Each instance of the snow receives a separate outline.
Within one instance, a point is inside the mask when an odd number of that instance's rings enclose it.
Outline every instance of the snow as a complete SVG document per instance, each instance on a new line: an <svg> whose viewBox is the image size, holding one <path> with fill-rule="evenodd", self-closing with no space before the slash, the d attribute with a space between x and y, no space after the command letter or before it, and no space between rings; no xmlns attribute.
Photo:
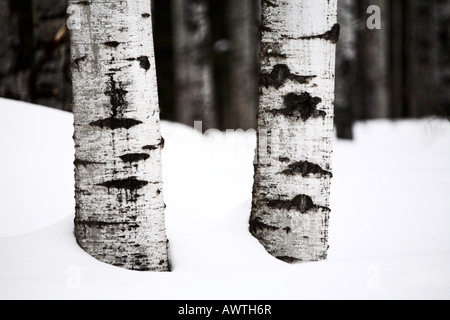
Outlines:
<svg viewBox="0 0 450 320"><path fill-rule="evenodd" d="M450 299L450 123L444 120L432 119L391 122L384 120L359 123L355 126L355 140L351 142L335 140L333 160L334 174L332 184L329 258L324 262L288 265L269 256L247 230L250 207L255 139L255 132L211 132L206 137L183 125L162 121L162 131L166 144L163 154L164 197L167 205L166 218L173 272L167 273L138 272L125 270L96 261L78 247L73 235L74 200L72 122L71 114L47 108L0 98L0 165L0 299Z"/></svg>

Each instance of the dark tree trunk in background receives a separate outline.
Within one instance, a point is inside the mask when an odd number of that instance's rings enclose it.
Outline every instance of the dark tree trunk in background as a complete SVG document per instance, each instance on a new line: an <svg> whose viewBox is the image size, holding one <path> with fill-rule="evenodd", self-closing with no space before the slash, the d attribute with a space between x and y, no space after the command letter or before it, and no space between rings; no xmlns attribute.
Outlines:
<svg viewBox="0 0 450 320"><path fill-rule="evenodd" d="M388 59L388 35L389 31L388 6L387 0L363 0L358 2L359 6L360 22L358 33L358 79L359 95L358 108L356 108L357 119L390 118L390 112L389 94ZM380 7L381 11L381 29L368 29L366 23L371 14L367 14L367 8L372 5L376 5Z"/></svg>
<svg viewBox="0 0 450 320"><path fill-rule="evenodd" d="M355 101L354 95L355 95L354 89L356 77L356 29L357 25L356 14L356 0L338 0L338 22L341 28L340 38L337 44L336 55L336 76L335 109L335 121L338 138L345 139L353 139L353 134L352 128L354 119L353 112Z"/></svg>
<svg viewBox="0 0 450 320"><path fill-rule="evenodd" d="M65 110L71 110L70 102L72 95L72 91L70 79L70 73L68 68L70 59L69 40L68 35L58 40L54 37L59 33L64 32L64 27L66 20L67 0L33 0L33 28L35 43L35 63L32 68L30 76L30 83L32 83L31 97L33 102L39 104Z"/></svg>
<svg viewBox="0 0 450 320"><path fill-rule="evenodd" d="M445 115L450 118L450 41L450 0L436 0L437 4L435 8L435 15L437 23L438 47L438 84L439 88L438 101L438 115Z"/></svg>
<svg viewBox="0 0 450 320"><path fill-rule="evenodd" d="M215 94L213 78L213 65L211 47L211 26L209 18L209 8L207 0L172 0L174 40L173 42L174 48L175 96L175 119L179 122L192 126L195 121L202 121L204 130L218 127L217 113L215 109Z"/></svg>
<svg viewBox="0 0 450 320"><path fill-rule="evenodd" d="M436 73L437 43L433 5L429 5L435 1L425 0L409 0L405 2L405 17L404 26L406 31L405 34L405 48L407 65L405 71L405 85L406 93L405 97L409 116L416 118L426 116L431 111L437 111L437 89Z"/></svg>
<svg viewBox="0 0 450 320"><path fill-rule="evenodd" d="M337 49L336 115L335 122L339 138L351 138L351 120L378 118L403 118L429 116L450 116L450 4L450 0L339 0L339 20L342 36ZM178 0L182 7L176 14L173 1L151 0L153 6L155 50L161 115L163 119L183 122L192 125L194 120L204 120L203 128L217 127L221 129L252 128L255 103L250 93L256 81L250 74L256 63L248 53L254 44L251 36L256 20L260 18L261 0ZM3 41L0 47L0 96L70 110L72 97L69 65L69 38L62 27L66 18L67 0L0 0L0 37ZM366 9L371 5L381 6L382 30L368 30L366 24L369 15ZM351 29L351 5L356 7L355 17L359 22ZM352 37L356 32L355 51L351 52ZM356 54L356 63L352 62L352 54Z"/></svg>
<svg viewBox="0 0 450 320"><path fill-rule="evenodd" d="M0 96L30 102L61 109L70 110L71 88L69 65L69 38L63 34L60 40L55 42L55 37L59 31L63 29L66 17L67 0L23 0L19 1L4 0L0 1L0 37L3 42L0 49Z"/></svg>
<svg viewBox="0 0 450 320"><path fill-rule="evenodd" d="M245 129L256 128L256 116L258 100L258 74L257 70L258 62L258 47L257 43L258 39L258 34L256 14L256 7L254 1L248 0L227 0L227 24L231 43L230 62L229 61L230 77L229 85L230 95L229 105L226 110L224 122L225 128L232 129L238 128Z"/></svg>
<svg viewBox="0 0 450 320"><path fill-rule="evenodd" d="M225 125L225 120L229 111L230 101L230 60L231 42L229 39L229 30L226 18L226 11L225 9L228 4L227 0L208 0L210 20L211 24L212 44L214 76L215 100L215 106L219 121L219 130L225 130L230 128Z"/></svg>
<svg viewBox="0 0 450 320"><path fill-rule="evenodd" d="M158 82L158 93L160 105L161 117L163 119L175 121L174 98L174 81L173 58L172 6L171 5L171 1L165 0L152 0L153 24L153 30L155 53L157 78Z"/></svg>
<svg viewBox="0 0 450 320"><path fill-rule="evenodd" d="M407 115L406 105L404 99L406 91L405 93L403 82L404 82L404 72L406 64L404 54L404 48L405 44L403 39L405 32L403 24L404 18L404 2L408 0L390 0L390 8L389 6L391 24L390 33L390 52L389 63L390 70L391 114L393 118L401 118Z"/></svg>
<svg viewBox="0 0 450 320"><path fill-rule="evenodd" d="M34 53L31 0L16 1L10 0L2 0L0 3L0 38L3 42L0 46L0 96L3 97L25 101L31 101L29 78L29 72L34 60Z"/></svg>

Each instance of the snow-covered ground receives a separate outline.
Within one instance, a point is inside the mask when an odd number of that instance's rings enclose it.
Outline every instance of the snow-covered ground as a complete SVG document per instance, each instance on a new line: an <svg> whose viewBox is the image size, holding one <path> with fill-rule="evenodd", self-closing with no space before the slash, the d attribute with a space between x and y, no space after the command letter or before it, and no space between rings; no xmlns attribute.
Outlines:
<svg viewBox="0 0 450 320"><path fill-rule="evenodd" d="M240 132L202 136L186 126L163 121L162 131L166 141L163 159L167 227L173 271L169 273L136 272L121 269L98 262L82 251L74 240L72 224L74 209L72 114L0 98L0 299L334 299L450 299L450 122L442 120L403 121L399 122L375 121L357 124L355 128L356 139L352 143L336 140L333 160L334 172L332 187L329 259L323 262L288 265L269 256L247 230L250 208L255 134Z"/></svg>

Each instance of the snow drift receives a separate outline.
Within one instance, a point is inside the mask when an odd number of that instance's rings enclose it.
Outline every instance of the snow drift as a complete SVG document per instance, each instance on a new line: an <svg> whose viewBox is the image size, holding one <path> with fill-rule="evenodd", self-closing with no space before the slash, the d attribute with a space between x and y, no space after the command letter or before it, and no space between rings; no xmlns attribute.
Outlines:
<svg viewBox="0 0 450 320"><path fill-rule="evenodd" d="M204 137L190 127L162 121L162 131L166 144L163 155L164 195L166 206L166 220L172 267L172 273L137 272L125 270L98 262L79 248L73 236L74 203L72 115L56 110L0 98L0 151L0 299L450 299L450 293L450 131L450 123L444 120L430 119L415 121L374 121L356 124L354 142L335 141L333 163L329 258L324 262L290 265L272 258L248 232L248 221L250 210L255 138L254 132L216 132Z"/></svg>

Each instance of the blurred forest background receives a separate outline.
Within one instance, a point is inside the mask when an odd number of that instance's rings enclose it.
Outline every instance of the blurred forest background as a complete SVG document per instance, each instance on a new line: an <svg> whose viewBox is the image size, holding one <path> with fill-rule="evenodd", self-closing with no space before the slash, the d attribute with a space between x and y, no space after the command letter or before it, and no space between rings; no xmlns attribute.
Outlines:
<svg viewBox="0 0 450 320"><path fill-rule="evenodd" d="M434 116L450 118L450 0L339 0L338 20L341 26L341 36L337 51L335 121L339 138L352 139L352 125L355 121L381 118L398 119ZM158 86L162 119L181 122L193 126L193 120L203 120L203 130L211 128L226 129L247 129L256 127L258 89L259 33L261 0L152 0L153 22ZM65 27L68 0L0 0L0 75L0 96L34 103L71 112L71 91L69 33ZM371 4L381 7L381 29L367 29L367 19L372 15L366 11Z"/></svg>

